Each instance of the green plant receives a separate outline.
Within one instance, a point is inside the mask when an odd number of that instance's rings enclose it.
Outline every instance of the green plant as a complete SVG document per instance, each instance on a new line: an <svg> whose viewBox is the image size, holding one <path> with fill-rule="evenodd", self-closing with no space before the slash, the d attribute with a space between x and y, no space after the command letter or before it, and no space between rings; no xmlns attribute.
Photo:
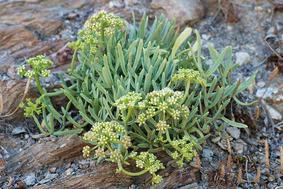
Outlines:
<svg viewBox="0 0 283 189"><path fill-rule="evenodd" d="M64 77L59 75L61 79L62 88L57 89L53 92L47 92L42 96L49 97L64 95L68 100L66 107L61 107L59 114L53 107L51 102L47 100L48 114L57 116L49 116L49 123L54 125L52 128L60 128L46 134L61 135L59 134L73 133L65 128L67 127L76 132L82 131L82 128L89 124L93 125L97 121L109 121L117 117L117 113L113 104L117 99L131 91L139 92L145 94L153 90L160 90L168 85L173 75L179 67L189 61L188 56L185 56L186 52L191 51L189 41L192 41L192 29L187 28L178 36L174 29L175 25L162 17L156 19L151 27L148 26L148 18L144 16L139 27L132 27L126 28L123 20L105 12L101 12L96 15L86 22L85 26L79 33L78 40L70 44L75 52L69 73L67 75L71 83L66 83ZM77 61L81 62L76 65Z"/></svg>
<svg viewBox="0 0 283 189"><path fill-rule="evenodd" d="M209 135L211 127L218 127L216 122L221 121L233 126L242 128L247 126L227 118L227 106L233 101L241 105L247 105L237 99L237 95L248 87L254 79L254 75L244 82L232 82L230 76L237 66L232 61L232 48L228 47L219 53L214 48L209 47L210 56L213 62L211 66L204 64L204 59L201 54L201 41L198 32L187 27L180 33L176 32L174 24L163 17L156 18L151 26L148 26L148 18L144 15L139 25L129 26L121 19L111 14L100 12L89 19L78 35L78 40L69 44L75 51L69 72L65 74L66 78L60 75L61 87L50 92L45 90L40 83L39 76L47 76L42 72L51 66L51 62L41 56L27 61L33 70L27 71L21 67L18 72L23 76L33 77L41 95L35 102L27 101L25 109L25 114L33 117L39 128L45 135L58 135L77 134L87 130L82 139L90 144L83 149L84 157L92 157L99 162L103 160L114 162L118 165L117 171L133 176L138 176L149 172L152 176L152 183L158 183L162 179L157 170L165 168L158 158L158 153L165 152L174 159L177 165L181 167L186 163L192 160L201 149L201 145ZM67 101L66 105L59 110L53 107L51 97L64 96ZM132 161L136 161L136 167L141 170L137 172L128 171L123 167ZM36 60L48 66L37 67L30 63ZM41 124L38 118L39 114L43 117ZM86 129L91 125L91 131Z"/></svg>
<svg viewBox="0 0 283 189"><path fill-rule="evenodd" d="M54 63L43 55L39 55L29 59L28 58L27 63L30 67L30 69L26 69L24 65L20 66L18 69L18 74L22 77L26 77L30 79L35 81L36 86L41 96L33 102L31 99L27 99L25 103L20 103L20 107L24 108L24 115L27 117L33 117L34 120L39 129L43 134L48 135L54 132L54 123L53 119L54 116L58 117L58 121L61 116L53 106L49 97L46 90L43 87L40 80L41 77L49 77L50 73L50 69ZM43 114L43 120L41 124L37 117L39 114ZM46 113L51 112L53 113Z"/></svg>

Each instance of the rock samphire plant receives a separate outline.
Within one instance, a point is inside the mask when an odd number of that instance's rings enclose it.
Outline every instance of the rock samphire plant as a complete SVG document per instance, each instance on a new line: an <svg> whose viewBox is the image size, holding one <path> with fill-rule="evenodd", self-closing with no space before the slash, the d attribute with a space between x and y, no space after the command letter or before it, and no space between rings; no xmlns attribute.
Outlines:
<svg viewBox="0 0 283 189"><path fill-rule="evenodd" d="M59 135L82 134L82 140L89 144L83 148L83 156L93 158L99 162L104 160L113 162L117 164L117 171L132 176L137 176L147 173L152 174L152 184L158 183L163 179L157 172L165 167L158 157L158 153L167 153L176 163L180 167L194 158L201 149L201 145L209 134L211 128L218 126L219 122L242 128L247 126L226 118L226 107L233 102L243 105L237 98L238 94L247 88L253 80L254 76L243 82L232 82L230 76L236 66L232 61L232 47L227 47L220 53L213 48L209 47L210 57L214 63L210 65L205 64L205 59L201 53L201 40L197 31L186 27L180 34L174 24L163 17L156 18L150 25L147 16L143 16L139 24L134 23L130 25L124 20L116 16L102 11L88 19L83 28L78 34L78 39L69 45L74 51L72 63L67 73L60 75L61 87L48 91L42 87L40 78L49 76L52 61L41 55L27 60L30 69L19 67L19 74L34 80L40 94L39 98L34 101L28 100L24 105L25 115L33 117L41 132L47 135ZM65 97L66 104L59 109L51 102L55 96ZM138 171L134 172L126 169L125 165L131 164L134 160Z"/></svg>

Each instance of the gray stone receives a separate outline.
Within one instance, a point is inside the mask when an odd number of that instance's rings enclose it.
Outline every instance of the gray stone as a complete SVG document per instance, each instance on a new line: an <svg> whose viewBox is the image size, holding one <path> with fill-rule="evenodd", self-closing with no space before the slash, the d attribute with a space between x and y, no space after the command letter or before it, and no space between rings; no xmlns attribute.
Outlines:
<svg viewBox="0 0 283 189"><path fill-rule="evenodd" d="M127 6L131 6L139 4L139 0L124 0L125 5Z"/></svg>
<svg viewBox="0 0 283 189"><path fill-rule="evenodd" d="M204 15L204 9L203 5L200 0L176 0L172 1L164 0L153 0L151 3L151 7L153 10L160 11L165 14L168 18L172 20L176 20L176 24L183 25L198 22Z"/></svg>
<svg viewBox="0 0 283 189"><path fill-rule="evenodd" d="M265 82L263 81L259 81L258 83L257 81L257 86L261 88L263 88L265 86Z"/></svg>
<svg viewBox="0 0 283 189"><path fill-rule="evenodd" d="M57 168L55 167L51 167L53 168L49 168L49 172L52 173L56 173Z"/></svg>
<svg viewBox="0 0 283 189"><path fill-rule="evenodd" d="M276 178L272 175L271 174L268 178L269 183L270 182L273 182L275 179Z"/></svg>
<svg viewBox="0 0 283 189"><path fill-rule="evenodd" d="M278 121L282 120L282 116L280 112L279 112L274 108L271 106L266 104L267 111L268 111L272 119L276 120L280 120Z"/></svg>
<svg viewBox="0 0 283 189"><path fill-rule="evenodd" d="M249 63L250 63L251 59L249 54L246 52L237 52L236 55L236 64L243 65Z"/></svg>
<svg viewBox="0 0 283 189"><path fill-rule="evenodd" d="M109 7L112 8L123 8L124 7L124 3L120 0L113 0L109 2Z"/></svg>
<svg viewBox="0 0 283 189"><path fill-rule="evenodd" d="M35 173L30 173L29 176L28 174L24 180L25 184L28 186L34 186L32 185L36 184L36 178Z"/></svg>
<svg viewBox="0 0 283 189"><path fill-rule="evenodd" d="M236 153L237 154L243 154L243 152L247 150L247 145L243 140L239 139L238 140L232 143L232 146Z"/></svg>
<svg viewBox="0 0 283 189"><path fill-rule="evenodd" d="M226 131L235 139L239 139L240 135L240 129L239 129L235 127L228 126L227 128L226 126Z"/></svg>
<svg viewBox="0 0 283 189"><path fill-rule="evenodd" d="M202 153L202 157L210 161L212 161L212 158L214 154L212 150L208 149L204 149Z"/></svg>
<svg viewBox="0 0 283 189"><path fill-rule="evenodd" d="M212 139L212 142L215 143L219 142L221 139L221 137L216 137Z"/></svg>
<svg viewBox="0 0 283 189"><path fill-rule="evenodd" d="M198 184L196 183L191 183L193 184L189 184L181 187L178 189L198 189Z"/></svg>
<svg viewBox="0 0 283 189"><path fill-rule="evenodd" d="M47 173L45 177L45 178L38 182L41 184L43 184L47 183L51 181L57 177L58 177L58 174L53 174Z"/></svg>
<svg viewBox="0 0 283 189"><path fill-rule="evenodd" d="M26 132L25 128L21 127L17 127L13 129L12 132L13 135L17 135L21 134L26 133Z"/></svg>
<svg viewBox="0 0 283 189"><path fill-rule="evenodd" d="M65 173L67 176L72 175L73 174L73 170L74 169L70 168L66 170Z"/></svg>

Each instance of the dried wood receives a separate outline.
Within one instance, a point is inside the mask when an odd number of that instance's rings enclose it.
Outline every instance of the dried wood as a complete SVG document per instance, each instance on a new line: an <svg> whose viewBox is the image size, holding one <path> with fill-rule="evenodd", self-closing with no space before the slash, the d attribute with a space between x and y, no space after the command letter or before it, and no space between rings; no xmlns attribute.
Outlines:
<svg viewBox="0 0 283 189"><path fill-rule="evenodd" d="M34 170L53 164L61 164L72 160L80 156L81 156L81 150L84 145L78 137L73 136L73 137L52 138L48 138L39 142L20 152L10 157L12 158L7 159L7 163L5 167L5 171L7 174L24 173Z"/></svg>
<svg viewBox="0 0 283 189"><path fill-rule="evenodd" d="M121 174L117 174L115 171L116 168L114 164L104 164L96 167L93 173L83 174L85 175L73 176L57 180L50 186L46 185L36 186L32 188L35 189L60 189L64 188L73 189L89 189L93 188L100 189L108 189L113 188L126 187L128 188L132 183L132 182L131 178Z"/></svg>
<svg viewBox="0 0 283 189"><path fill-rule="evenodd" d="M6 175L25 174L23 173L33 172L41 168L51 166L59 166L72 160L81 158L81 151L84 144L78 137L72 136L74 137L67 137L57 138L51 137L43 140L18 153L7 159L4 171ZM116 173L116 165L114 164L105 162L105 163L97 165L87 169L85 174L60 178L52 183L51 185L44 185L33 187L37 189L57 189L66 188L71 189L106 188L129 187L132 183L148 189L151 185L151 175L149 174L139 177L129 177L122 174ZM166 169L159 172L164 178L163 182L156 186L157 189L171 188L186 185L192 183L198 180L200 176L199 172L199 168L189 166L180 169L169 164ZM161 159L166 165L170 160L168 156L162 155ZM127 168L132 169L132 166Z"/></svg>

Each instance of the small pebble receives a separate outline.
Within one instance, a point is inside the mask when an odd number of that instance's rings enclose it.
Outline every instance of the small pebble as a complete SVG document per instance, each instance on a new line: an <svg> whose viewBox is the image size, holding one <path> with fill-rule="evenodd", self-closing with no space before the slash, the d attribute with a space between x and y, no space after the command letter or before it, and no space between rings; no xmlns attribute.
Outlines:
<svg viewBox="0 0 283 189"><path fill-rule="evenodd" d="M25 184L28 186L33 186L36 182L36 178L35 173L30 173L24 180Z"/></svg>
<svg viewBox="0 0 283 189"><path fill-rule="evenodd" d="M236 153L239 154L243 154L243 152L247 150L247 145L243 140L239 139L238 140L232 143L232 146Z"/></svg>
<svg viewBox="0 0 283 189"><path fill-rule="evenodd" d="M26 133L26 132L25 128L21 127L17 127L12 130L12 135L17 135L21 134Z"/></svg>
<svg viewBox="0 0 283 189"><path fill-rule="evenodd" d="M39 182L40 184L44 184L49 182L58 177L58 174L55 174L47 173L44 179L40 180Z"/></svg>
<svg viewBox="0 0 283 189"><path fill-rule="evenodd" d="M265 86L265 82L263 81L259 81L257 84L258 87L263 88Z"/></svg>
<svg viewBox="0 0 283 189"><path fill-rule="evenodd" d="M56 173L57 168L55 167L53 167L49 169L49 172L52 173Z"/></svg>
<svg viewBox="0 0 283 189"><path fill-rule="evenodd" d="M247 64L251 62L251 58L249 54L246 52L237 52L236 55L236 64L240 65L241 66Z"/></svg>
<svg viewBox="0 0 283 189"><path fill-rule="evenodd" d="M68 20L73 20L77 18L78 16L79 18L79 14L75 13L69 13L67 17Z"/></svg>
<svg viewBox="0 0 283 189"><path fill-rule="evenodd" d="M269 183L270 182L273 182L275 179L276 178L272 175L271 174L268 178Z"/></svg>
<svg viewBox="0 0 283 189"><path fill-rule="evenodd" d="M280 120L278 121L282 120L282 116L280 112L279 112L274 108L271 106L266 104L267 111L270 113L271 118L275 120Z"/></svg>
<svg viewBox="0 0 283 189"><path fill-rule="evenodd" d="M216 142L220 141L221 137L216 137L212 139L213 144L214 143L218 143Z"/></svg>
<svg viewBox="0 0 283 189"><path fill-rule="evenodd" d="M112 8L123 8L125 6L122 1L117 0L113 0L109 2L109 7Z"/></svg>
<svg viewBox="0 0 283 189"><path fill-rule="evenodd" d="M226 131L235 139L239 139L240 137L240 129L239 129L235 127L228 126L227 128L226 126Z"/></svg>
<svg viewBox="0 0 283 189"><path fill-rule="evenodd" d="M196 183L191 183L193 184L186 185L179 188L180 189L198 189L198 184Z"/></svg>
<svg viewBox="0 0 283 189"><path fill-rule="evenodd" d="M214 154L212 150L205 148L202 153L202 157L210 161L212 161L212 158Z"/></svg>
<svg viewBox="0 0 283 189"><path fill-rule="evenodd" d="M66 170L65 173L67 176L72 175L73 174L73 170L74 169L70 168Z"/></svg>
<svg viewBox="0 0 283 189"><path fill-rule="evenodd" d="M202 34L202 39L207 40L209 40L210 36L206 34Z"/></svg>
<svg viewBox="0 0 283 189"><path fill-rule="evenodd" d="M27 135L26 133L24 136L25 139L28 139L29 137L28 133Z"/></svg>

